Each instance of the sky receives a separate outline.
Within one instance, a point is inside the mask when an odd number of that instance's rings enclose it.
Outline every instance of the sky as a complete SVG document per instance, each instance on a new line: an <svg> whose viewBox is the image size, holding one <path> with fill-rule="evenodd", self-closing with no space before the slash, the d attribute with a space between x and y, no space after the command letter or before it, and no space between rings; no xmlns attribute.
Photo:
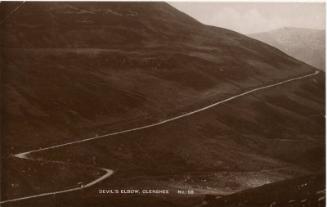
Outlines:
<svg viewBox="0 0 327 207"><path fill-rule="evenodd" d="M248 2L170 2L168 3L181 11L191 16L201 22L205 24L221 27L233 30L244 34L248 34L268 31L284 27L298 27L302 28L325 29L325 3L301 3L299 2L295 3L279 2L277 3L263 2L252 3Z"/></svg>

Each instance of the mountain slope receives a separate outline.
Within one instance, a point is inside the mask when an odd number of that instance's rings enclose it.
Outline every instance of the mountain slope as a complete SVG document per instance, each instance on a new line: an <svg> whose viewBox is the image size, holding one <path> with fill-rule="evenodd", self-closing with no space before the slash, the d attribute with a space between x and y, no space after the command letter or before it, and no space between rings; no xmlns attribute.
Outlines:
<svg viewBox="0 0 327 207"><path fill-rule="evenodd" d="M251 34L249 36L269 44L298 59L316 67L322 70L326 69L325 68L325 31L321 30L298 28L288 27L274 30L267 32Z"/></svg>
<svg viewBox="0 0 327 207"><path fill-rule="evenodd" d="M34 153L33 157L39 160L58 160L67 163L82 163L88 165L107 167L114 170L115 174L92 188L75 193L58 195L55 200L57 205L64 206L101 206L106 205L119 207L126 206L155 206L190 206L205 194L210 194L219 197L255 187L313 173L322 172L324 168L324 76L314 77L258 92L229 102L199 113L159 126L115 136L110 136L87 142ZM124 195L118 194L98 195L98 189L109 189L168 189L171 193L167 195ZM49 205L54 201L51 197L36 200L41 205ZM177 190L194 190L195 194L191 196L177 194ZM18 203L25 206L32 205L36 202L26 201ZM65 181L59 180L63 187L67 186L70 180ZM252 195L248 199L261 199ZM282 199L294 199L286 196Z"/></svg>
<svg viewBox="0 0 327 207"><path fill-rule="evenodd" d="M227 207L238 206L242 207L249 206L290 206L288 207L296 206L319 207L325 206L325 176L321 174L316 175L306 176L290 180L267 185L253 189L247 190L243 192L221 198L216 198L213 196L208 196L201 206L205 207L216 206L229 206Z"/></svg>
<svg viewBox="0 0 327 207"><path fill-rule="evenodd" d="M31 148L60 142L76 137L93 135L114 129L120 129L160 119L205 105L210 102L248 88L297 75L311 73L313 69L269 46L240 34L220 28L203 25L164 3L44 3L26 2L3 23L3 44L5 52L6 67L4 71L6 134L8 145L16 145L18 139L22 143L8 151L18 151L20 147ZM4 3L5 15L17 7L19 3ZM23 140L19 137L31 136ZM41 143L38 137L43 137Z"/></svg>
<svg viewBox="0 0 327 207"><path fill-rule="evenodd" d="M48 183L55 182L54 190L75 186L68 180L62 179L66 170L73 179L89 177L83 173L75 175L69 168L61 169L62 175L48 180L38 178L39 174L47 175L46 169L52 168L59 171L64 165L79 164L103 167L114 170L115 174L94 187L71 193L14 203L12 205L34 206L38 203L43 206L103 206L109 204L116 206L152 206L158 199L165 206L174 206L175 199L150 196L146 199L98 196L98 188L118 187L123 188L166 188L171 190L191 188L203 193L212 190L213 194L221 193L228 194L241 190L321 170L324 162L324 73L243 96L210 109L166 124L139 131L40 152L32 155L40 159L33 174L26 176L10 172L16 168L6 158L9 154L27 151L154 123L207 106L215 102L253 89L315 72L315 68L301 62L266 44L229 30L203 25L164 3L63 2L26 2L14 13L10 13L21 3L1 2L2 15L10 15L3 23L1 33L5 64L3 71L4 105L4 134L2 145L5 171L2 176L20 182L21 190L16 190L7 182L2 193L7 198L12 198L11 192L25 192L24 183L43 182L39 186L53 187ZM28 194L51 190L42 188ZM49 162L55 166L42 166L43 162ZM57 159L63 166L51 162Z"/></svg>

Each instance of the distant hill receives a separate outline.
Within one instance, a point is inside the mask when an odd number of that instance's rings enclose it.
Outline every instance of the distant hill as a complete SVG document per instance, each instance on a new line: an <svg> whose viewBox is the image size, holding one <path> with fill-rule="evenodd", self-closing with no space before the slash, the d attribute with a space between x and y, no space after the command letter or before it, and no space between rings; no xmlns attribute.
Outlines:
<svg viewBox="0 0 327 207"><path fill-rule="evenodd" d="M269 44L298 59L316 67L321 70L325 70L325 31L323 30L308 29L304 28L286 27L266 32L250 34L249 36Z"/></svg>
<svg viewBox="0 0 327 207"><path fill-rule="evenodd" d="M9 154L22 152L155 123L196 110L238 94L289 79L315 73L315 68L296 59L267 44L233 31L202 24L165 3L156 2L27 2L15 11L20 2L0 3L1 15L8 16L0 28L0 48L4 51L3 90L4 95L2 153L4 160ZM208 191L212 188L223 193L230 193L320 170L324 161L324 93L324 73L246 95L201 112L161 125L92 141L41 151L33 155L43 160L57 160L66 163L80 163L84 165L104 167L115 171L114 175L95 186L81 191L29 200L16 206L112 206L121 207L142 206L161 207L159 205L129 196L125 198L98 195L98 189L118 189L147 188L175 190L193 188ZM6 181L2 190L2 197L6 198L58 189L65 189L73 183L64 173L53 176L47 172L51 166L30 165L22 160L16 164L5 159L2 180ZM88 177L89 169L76 177ZM162 199L162 197L146 195L147 199ZM69 178L74 177L71 168L65 168L69 173ZM181 206L164 202L163 206ZM50 175L51 179L39 179ZM20 187L13 186L16 180Z"/></svg>
<svg viewBox="0 0 327 207"><path fill-rule="evenodd" d="M205 105L212 101L265 83L312 72L312 68L268 45L238 33L225 29L204 25L165 3L90 3L60 3L56 2L42 3L26 2L15 13L11 13L20 3L6 3L3 9L5 16L10 15L3 24L4 31L1 43L6 51L5 55L6 63L4 77L5 93L5 115L7 136L12 138L4 143L22 141L21 136L30 136L23 145L17 146L16 151L23 146L26 148L66 141L68 137L78 137L103 133L111 129L119 129L161 119ZM30 120L25 123L20 120ZM43 138L41 143L38 136Z"/></svg>

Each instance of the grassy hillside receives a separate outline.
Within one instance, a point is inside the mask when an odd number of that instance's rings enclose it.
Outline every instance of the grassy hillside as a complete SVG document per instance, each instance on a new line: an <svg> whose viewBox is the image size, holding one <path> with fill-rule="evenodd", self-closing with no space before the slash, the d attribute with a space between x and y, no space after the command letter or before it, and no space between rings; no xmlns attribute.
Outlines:
<svg viewBox="0 0 327 207"><path fill-rule="evenodd" d="M68 163L80 163L110 168L116 172L113 176L90 189L80 192L55 196L56 205L65 206L81 206L85 205L98 206L106 205L111 206L151 206L155 204L159 206L191 206L201 204L204 195L209 194L215 198L263 185L323 171L324 167L324 90L324 76L319 76L262 91L250 96L243 97L192 116L158 127L128 134L104 138L99 140L34 154L36 158L64 161ZM97 193L98 189L117 189L169 189L171 193L166 196L132 195L101 195ZM54 199L50 197L28 201L23 201L9 206L31 206L36 204L45 205L52 205ZM194 190L195 196L176 195L177 190ZM252 194L248 199L255 201L262 198ZM293 200L293 196L284 195L283 199ZM64 180L59 183L66 187L69 180ZM277 199L273 198L265 201L269 205ZM295 191L289 190L289 194L296 195ZM232 201L236 205L240 200ZM296 185L289 185L292 190ZM206 198L204 204L210 203ZM276 186L276 197L279 192Z"/></svg>
<svg viewBox="0 0 327 207"><path fill-rule="evenodd" d="M91 199L96 189L111 188L157 188L169 189L175 193L178 189L193 189L197 196L205 194L224 195L295 177L323 171L324 167L324 131L323 80L323 76L296 82L264 91L251 96L243 97L212 109L162 126L122 135L113 136L82 144L47 151L33 154L37 157L52 160L60 160L75 163L81 163L107 167L115 170L116 174L112 178L101 183L95 188L90 190L87 198L81 202ZM120 196L116 195L91 202L96 206L103 202L108 202ZM130 195L126 199L133 203L133 199ZM174 193L167 200L174 200ZM178 196L184 199L189 200L184 196Z"/></svg>
<svg viewBox="0 0 327 207"><path fill-rule="evenodd" d="M312 68L292 58L269 46L232 31L203 25L164 3L44 3L26 2L4 22L2 31L6 65L3 71L5 100L4 107L6 151L15 152L84 137L133 126L154 121L205 105L210 102L250 88L298 75L312 72ZM20 3L4 3L1 8L8 14Z"/></svg>
<svg viewBox="0 0 327 207"><path fill-rule="evenodd" d="M20 3L1 3L1 8L7 18L2 25L1 36L5 63L3 72L4 117L2 146L4 166L8 166L3 176L9 178L13 182L30 183L18 193L48 191L75 185L81 180L93 178L97 173L92 169L72 168L75 164L105 167L116 171L113 176L89 189L55 196L22 201L7 206L132 206L191 206L206 194L223 195L323 170L324 160L324 120L325 108L324 73L241 97L208 110L160 126L33 154L36 159L64 161L70 167L62 169L56 164L45 167L34 163L33 173L29 172L25 175L10 172L16 167L7 155L112 132L149 124L195 110L236 94L291 78L313 73L315 69L266 44L229 30L203 25L164 3L109 3L25 2L15 13L11 13ZM166 196L141 196L131 197L98 195L98 188L164 188L175 192L179 189L193 189L197 194L191 199L173 194ZM39 179L39 174L44 175L50 169L59 176L55 179ZM17 195L8 182L6 191L1 193L10 198ZM28 164L21 159L17 164L19 169L28 168ZM40 189L29 188L35 186L48 186ZM64 179L66 171L70 179Z"/></svg>
<svg viewBox="0 0 327 207"><path fill-rule="evenodd" d="M277 207L281 206L286 207L298 206L315 207L321 207L325 206L325 175L321 174L317 175L306 176L295 179L284 181L263 186L255 189L247 190L243 192L221 198L216 198L213 196L207 196L200 206L204 206L208 207L213 206L226 206L230 207L237 206L241 207L250 206L273 206Z"/></svg>

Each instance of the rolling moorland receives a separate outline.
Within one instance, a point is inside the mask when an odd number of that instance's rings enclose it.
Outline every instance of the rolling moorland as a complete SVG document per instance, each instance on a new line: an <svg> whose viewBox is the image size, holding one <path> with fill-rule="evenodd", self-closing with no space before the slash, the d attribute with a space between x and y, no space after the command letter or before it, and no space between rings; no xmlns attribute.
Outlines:
<svg viewBox="0 0 327 207"><path fill-rule="evenodd" d="M4 204L8 206L130 206L194 206L208 204L208 194L221 197L262 185L324 172L324 152L325 76L323 72L313 76L249 94L181 119L142 130L34 153L33 157L39 161L20 160L9 155L154 123L195 110L246 91L281 81L314 73L316 69L287 55L276 48L232 31L202 24L165 3L48 3L26 2L14 13L10 12L22 4L18 2L5 2L0 8L5 20L1 26L1 45L4 51L3 89L4 95L2 153L2 200L58 190L94 179L100 173L91 166L110 168L116 173L89 189ZM172 194L156 196L100 195L97 190L110 188L156 188L169 189ZM177 189L193 189L196 193L191 196L176 195Z"/></svg>

